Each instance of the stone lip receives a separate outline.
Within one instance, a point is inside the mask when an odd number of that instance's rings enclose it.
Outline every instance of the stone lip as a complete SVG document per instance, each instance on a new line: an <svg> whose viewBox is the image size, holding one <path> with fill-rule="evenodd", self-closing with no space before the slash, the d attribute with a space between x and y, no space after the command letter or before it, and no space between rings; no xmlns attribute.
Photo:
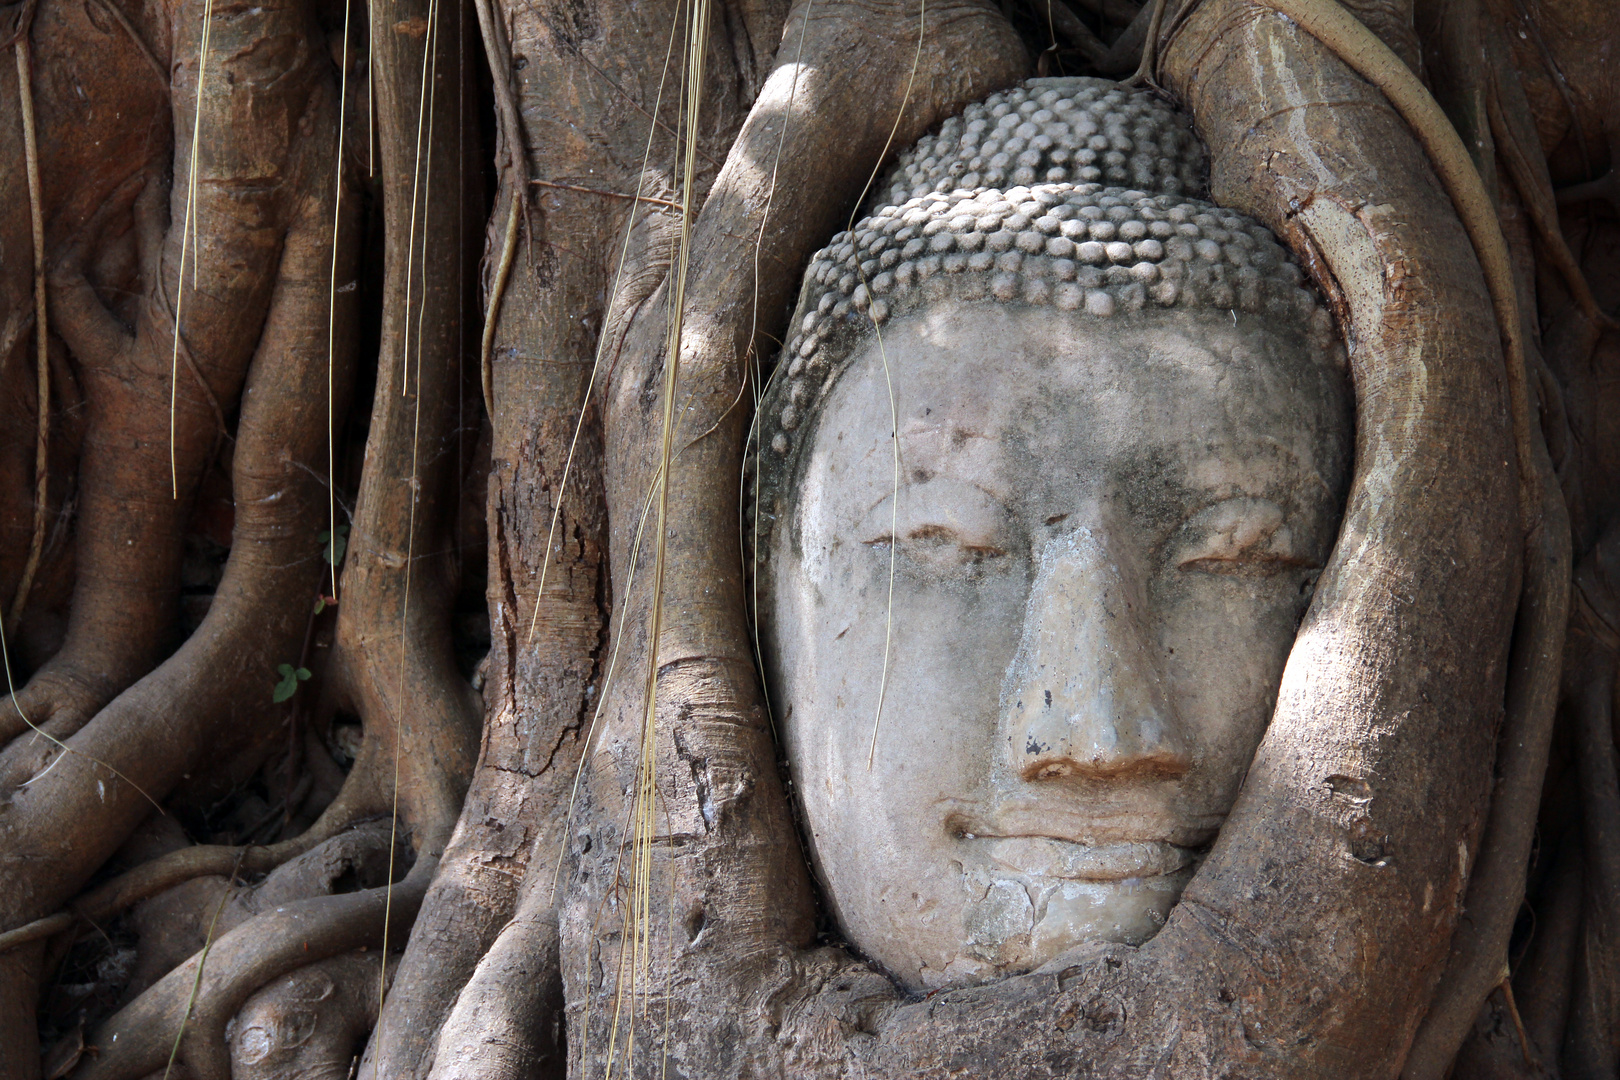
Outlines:
<svg viewBox="0 0 1620 1080"><path fill-rule="evenodd" d="M1098 882L1113 882L1175 874L1196 865L1198 854L1192 849L1156 840L1131 841L1105 844L1092 844L1049 836L1021 835L1002 836L971 834L962 836L962 841L1004 868L1035 877Z"/></svg>

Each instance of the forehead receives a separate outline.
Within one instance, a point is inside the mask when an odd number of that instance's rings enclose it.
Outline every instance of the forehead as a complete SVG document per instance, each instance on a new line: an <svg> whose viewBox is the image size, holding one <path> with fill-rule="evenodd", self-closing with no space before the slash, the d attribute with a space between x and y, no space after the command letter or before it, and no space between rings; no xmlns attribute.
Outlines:
<svg viewBox="0 0 1620 1080"><path fill-rule="evenodd" d="M904 480L916 473L953 475L1005 500L1047 487L1064 476L1152 470L1179 486L1220 494L1305 487L1328 494L1349 442L1344 377L1313 356L1306 342L1282 338L1254 316L1185 309L1101 319L1031 308L947 304L892 323L857 356L824 401L810 435L805 481L833 483L861 502L865 487L893 487L891 428L898 424Z"/></svg>

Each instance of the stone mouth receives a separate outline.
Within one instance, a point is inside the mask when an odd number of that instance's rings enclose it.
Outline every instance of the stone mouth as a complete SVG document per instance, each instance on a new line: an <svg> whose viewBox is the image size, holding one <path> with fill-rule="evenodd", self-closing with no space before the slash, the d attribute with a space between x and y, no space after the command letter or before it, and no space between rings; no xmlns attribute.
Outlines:
<svg viewBox="0 0 1620 1080"><path fill-rule="evenodd" d="M986 859L1006 869L1034 877L1097 882L1117 882L1174 875L1193 870L1201 856L1197 850L1158 840L1133 840L1098 844L1040 835L991 835L963 833L960 840L981 852Z"/></svg>

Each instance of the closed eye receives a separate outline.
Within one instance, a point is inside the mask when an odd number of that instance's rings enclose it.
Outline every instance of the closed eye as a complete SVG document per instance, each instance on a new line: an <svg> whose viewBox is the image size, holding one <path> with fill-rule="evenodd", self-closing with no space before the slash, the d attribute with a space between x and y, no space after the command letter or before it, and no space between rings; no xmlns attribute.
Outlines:
<svg viewBox="0 0 1620 1080"><path fill-rule="evenodd" d="M944 524L924 523L915 526L902 535L900 549L910 555L931 559L955 559L974 562L1006 556L1007 550L983 538L970 538ZM893 542L893 534L886 533L863 542L871 547Z"/></svg>
<svg viewBox="0 0 1620 1080"><path fill-rule="evenodd" d="M1249 575L1266 576L1292 569L1304 568L1321 569L1312 566L1310 561L1294 556L1265 551L1191 558L1177 564L1180 570L1225 575Z"/></svg>
<svg viewBox="0 0 1620 1080"><path fill-rule="evenodd" d="M857 534L868 547L891 545L899 537L895 551L913 565L936 574L973 568L1006 556L1013 545L1008 539L1007 508L980 487L938 474L924 481L905 485L899 493L898 513L893 498L884 499L870 509Z"/></svg>
<svg viewBox="0 0 1620 1080"><path fill-rule="evenodd" d="M1172 561L1179 570L1226 576L1267 577L1291 570L1317 568L1313 560L1301 550L1280 506L1267 500L1239 496L1204 508L1185 522L1173 546Z"/></svg>

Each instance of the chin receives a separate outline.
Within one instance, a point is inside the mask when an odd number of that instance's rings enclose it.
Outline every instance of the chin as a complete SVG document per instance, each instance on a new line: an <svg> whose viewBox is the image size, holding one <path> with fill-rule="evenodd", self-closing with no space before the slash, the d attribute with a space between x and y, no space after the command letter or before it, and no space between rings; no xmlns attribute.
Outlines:
<svg viewBox="0 0 1620 1080"><path fill-rule="evenodd" d="M890 969L903 984L927 991L980 984L1032 971L1074 949L1095 944L1142 945L1160 930L1196 868L1189 866L1174 872L1104 881L1080 880L1006 871L997 867L965 868L959 881L968 898L959 905L966 934L951 941L917 942L912 954L929 958L909 971Z"/></svg>

